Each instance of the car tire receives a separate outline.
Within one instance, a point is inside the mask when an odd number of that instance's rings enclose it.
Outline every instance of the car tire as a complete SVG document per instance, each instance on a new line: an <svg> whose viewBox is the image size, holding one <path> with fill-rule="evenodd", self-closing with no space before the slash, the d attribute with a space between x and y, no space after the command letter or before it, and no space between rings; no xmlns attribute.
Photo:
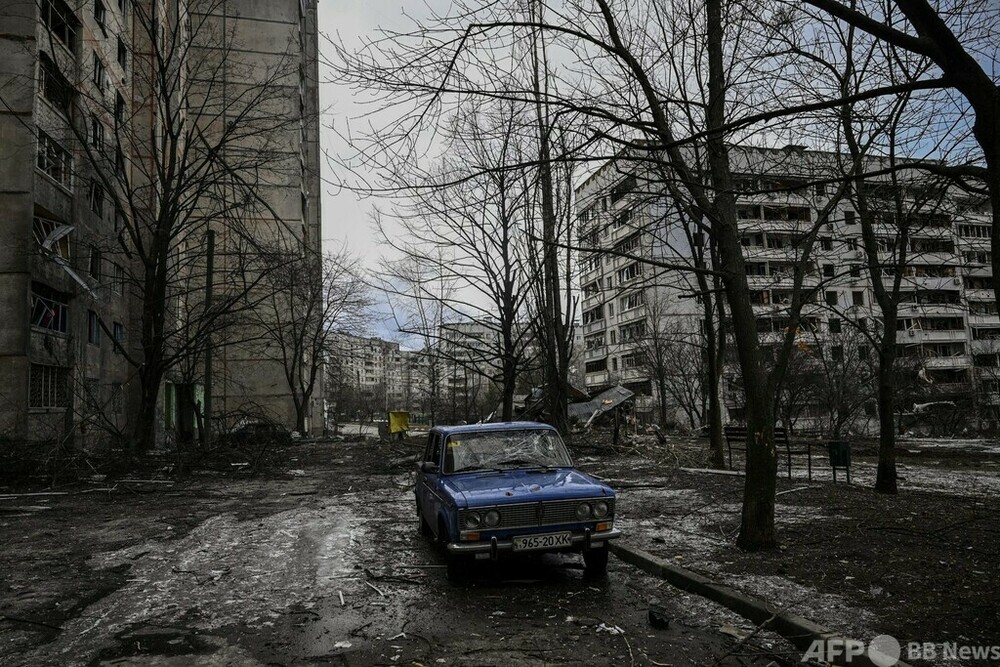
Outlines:
<svg viewBox="0 0 1000 667"><path fill-rule="evenodd" d="M472 561L469 557L464 555L446 554L446 577L449 582L454 583L462 583L468 579L469 569Z"/></svg>
<svg viewBox="0 0 1000 667"><path fill-rule="evenodd" d="M604 576L607 572L607 568L609 555L609 549L605 545L604 547L585 550L583 556L585 566L584 571L585 576L591 578L596 578Z"/></svg>
<svg viewBox="0 0 1000 667"><path fill-rule="evenodd" d="M424 517L420 508L419 503L417 506L417 514L419 525L419 531L422 536L428 536L432 535L432 531L429 525Z"/></svg>

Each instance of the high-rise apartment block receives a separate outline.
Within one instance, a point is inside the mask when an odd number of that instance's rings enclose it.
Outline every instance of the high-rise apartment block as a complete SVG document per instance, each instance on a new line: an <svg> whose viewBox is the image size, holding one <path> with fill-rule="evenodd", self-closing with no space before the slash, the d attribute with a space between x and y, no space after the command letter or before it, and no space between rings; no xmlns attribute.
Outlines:
<svg viewBox="0 0 1000 667"><path fill-rule="evenodd" d="M990 285L989 200L929 181L916 171L902 174L894 187L884 174L866 179L864 187L878 242L880 280L891 287L900 250L905 247L896 330L899 356L913 364L915 381L929 400L974 403L979 414L997 419L1000 360L1000 318ZM730 148L746 271L765 360L772 358L787 329L795 263L799 261L806 236L815 229L815 243L801 283L806 297L796 338L800 349L837 365L847 354L870 355L869 342L863 340L849 350L843 341L847 331L871 331L881 315L875 299L863 243L856 196L837 178L844 156L791 146L782 149ZM641 260L650 258L676 267L695 266L692 257L708 236L695 226L681 224L688 214L648 168L624 159L607 163L577 189L579 245L593 250L581 254L580 279L586 386L592 392L618 383L660 401L642 350L651 334L694 342L704 318L695 273L678 268L657 268ZM726 396L730 419L741 419L738 392L732 384ZM901 216L907 223L907 236L899 234ZM735 364L729 360L727 375L735 373ZM871 172L883 166L873 159Z"/></svg>
<svg viewBox="0 0 1000 667"><path fill-rule="evenodd" d="M316 0L202 2L195 0L0 0L0 209L4 236L0 261L0 438L58 441L96 431L127 433L141 365L135 362L144 336L140 326L143 291L128 287L140 283L141 267L122 239L131 213L117 207L100 170L139 192L160 187L151 174L169 168L169 161L196 147L165 134L163 116L175 109L201 123L198 89L215 105L283 67L282 94L261 102L282 115L273 132L257 140L284 147L284 156L255 175L262 215L241 222L262 244L279 242L297 252L318 251L320 242L318 94ZM274 358L251 345L230 347L221 335L215 351L215 414L248 403L259 404L293 428L289 389ZM157 435L179 425L181 404L175 389L187 380L173 371L165 377ZM148 81L158 53L185 54L158 72L180 82L174 89L196 93L165 95ZM200 239L171 238L170 261L176 263L203 246ZM186 202L195 219L227 204L203 196ZM237 43L242 66L217 56L223 43ZM161 309L166 319L181 318L182 303L168 297ZM203 122L204 137L226 129L224 116ZM189 82L214 58L219 61L213 78ZM254 151L249 135L225 157L239 163L239 150ZM217 271L226 269L226 239L220 238ZM122 139L127 135L149 137L148 147ZM185 293L204 293L203 285L191 285ZM203 173L205 180L228 178L217 173ZM147 213L154 219L158 212L152 203ZM191 32L191 25L211 28ZM204 386L192 395L204 397ZM324 427L317 417L313 429Z"/></svg>

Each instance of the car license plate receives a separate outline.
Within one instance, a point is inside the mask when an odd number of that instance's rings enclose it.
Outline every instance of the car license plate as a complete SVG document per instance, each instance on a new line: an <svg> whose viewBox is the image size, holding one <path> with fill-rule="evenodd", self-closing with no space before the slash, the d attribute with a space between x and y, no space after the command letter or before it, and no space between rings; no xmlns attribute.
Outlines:
<svg viewBox="0 0 1000 667"><path fill-rule="evenodd" d="M521 536L515 536L513 539L513 551L521 551L551 549L572 546L571 532L561 532L555 533Z"/></svg>

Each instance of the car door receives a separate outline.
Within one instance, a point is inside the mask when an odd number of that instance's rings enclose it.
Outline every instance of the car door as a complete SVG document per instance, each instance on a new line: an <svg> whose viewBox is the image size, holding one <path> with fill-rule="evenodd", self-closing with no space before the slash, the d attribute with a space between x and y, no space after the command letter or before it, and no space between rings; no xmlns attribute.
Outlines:
<svg viewBox="0 0 1000 667"><path fill-rule="evenodd" d="M417 496L417 502L421 512L433 530L437 530L437 516L440 506L440 502L438 498L440 482L440 472L425 471L422 463L432 463L440 467L441 459L441 435L432 431L428 436L428 440L420 465L417 470L416 477L415 492Z"/></svg>

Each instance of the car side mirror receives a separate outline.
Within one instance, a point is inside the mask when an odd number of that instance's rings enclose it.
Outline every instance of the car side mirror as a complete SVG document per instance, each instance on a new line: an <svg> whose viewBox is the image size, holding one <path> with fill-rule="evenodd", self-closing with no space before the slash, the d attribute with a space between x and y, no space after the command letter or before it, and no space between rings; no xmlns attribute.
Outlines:
<svg viewBox="0 0 1000 667"><path fill-rule="evenodd" d="M428 461L424 461L419 464L419 470L424 473L430 473L435 474L439 472L439 466L435 463Z"/></svg>

